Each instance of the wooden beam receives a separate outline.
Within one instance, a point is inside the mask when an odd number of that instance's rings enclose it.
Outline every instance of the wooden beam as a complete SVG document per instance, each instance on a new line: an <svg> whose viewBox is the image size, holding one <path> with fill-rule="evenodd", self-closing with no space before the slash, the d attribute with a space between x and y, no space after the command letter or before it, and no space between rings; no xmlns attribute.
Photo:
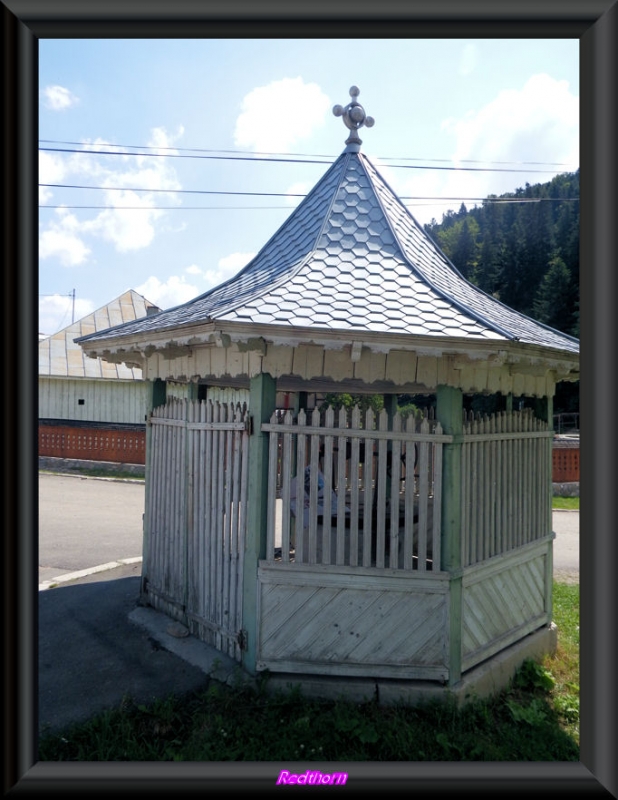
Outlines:
<svg viewBox="0 0 618 800"><path fill-rule="evenodd" d="M258 620L257 601L257 574L259 560L266 557L268 478L268 434L262 433L261 425L269 420L276 407L276 382L270 374L263 373L251 379L249 409L252 422L249 451L247 510L247 524L243 570L243 639L245 648L242 653L242 665L251 675L256 673Z"/></svg>
<svg viewBox="0 0 618 800"><path fill-rule="evenodd" d="M451 573L449 589L449 629L447 633L449 670L449 685L455 685L461 678L462 652L462 589L461 566L462 562L461 549L461 483L462 479L461 460L461 436L463 432L463 395L461 390L448 386L438 386L436 396L436 416L445 432L456 437L455 442L443 445L442 496L441 541L441 568Z"/></svg>

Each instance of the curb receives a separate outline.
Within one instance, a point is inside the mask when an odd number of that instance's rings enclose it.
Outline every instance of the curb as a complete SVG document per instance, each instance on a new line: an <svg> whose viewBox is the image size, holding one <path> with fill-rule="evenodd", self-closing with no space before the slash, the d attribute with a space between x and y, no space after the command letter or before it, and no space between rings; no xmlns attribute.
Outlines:
<svg viewBox="0 0 618 800"><path fill-rule="evenodd" d="M55 471L47 468L40 468L38 473L47 475L63 477L76 478L86 480L96 480L112 482L123 482L133 484L144 484L144 478L142 477L128 478L97 476L72 472Z"/></svg>
<svg viewBox="0 0 618 800"><path fill-rule="evenodd" d="M68 582L97 573L107 571L118 567L132 564L142 562L142 556L130 558L122 559L82 570L64 574L55 578L47 580L39 584L39 591L43 591L51 588L63 583Z"/></svg>

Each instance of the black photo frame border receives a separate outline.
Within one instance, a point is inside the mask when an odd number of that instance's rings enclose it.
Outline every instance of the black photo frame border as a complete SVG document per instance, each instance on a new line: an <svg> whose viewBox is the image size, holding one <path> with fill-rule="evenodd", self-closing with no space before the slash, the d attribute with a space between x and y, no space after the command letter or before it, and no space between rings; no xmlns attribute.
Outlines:
<svg viewBox="0 0 618 800"><path fill-rule="evenodd" d="M198 794L218 790L271 791L282 763L55 763L37 761L37 462L37 362L38 212L37 207L38 39L45 38L430 38L576 38L580 41L581 201L581 514L581 737L580 762L540 763L330 763L327 770L347 771L351 777L345 790L403 792L422 795L519 795L529 790L553 796L617 797L616 684L616 538L613 501L618 484L616 466L616 382L618 225L617 110L618 88L618 1L606 0L358 0L354 4L333 0L302 4L281 0L174 0L3 0L4 198L4 332L6 399L5 421L4 652L4 792L16 796L105 794L120 791L156 794Z"/></svg>

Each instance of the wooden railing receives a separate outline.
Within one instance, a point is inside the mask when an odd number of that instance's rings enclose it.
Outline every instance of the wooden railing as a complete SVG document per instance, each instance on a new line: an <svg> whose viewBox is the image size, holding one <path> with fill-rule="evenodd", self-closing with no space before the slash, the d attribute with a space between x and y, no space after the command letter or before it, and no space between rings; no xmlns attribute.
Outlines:
<svg viewBox="0 0 618 800"><path fill-rule="evenodd" d="M439 424L427 419L420 421L411 416L404 420L400 414L395 414L390 425L386 410L376 416L371 409L363 417L357 406L352 411L328 409L323 414L316 408L308 421L305 411L300 411L296 419L288 411L283 418L275 413L261 429L269 434L269 466L267 558L270 562L372 567L411 570L439 570L442 472L442 445L454 438L443 434Z"/></svg>
<svg viewBox="0 0 618 800"><path fill-rule="evenodd" d="M551 532L551 433L546 422L535 418L531 410L525 409L520 412L504 412L484 418L470 416L464 423L461 466L462 484L462 566L468 566L485 560L546 536Z"/></svg>

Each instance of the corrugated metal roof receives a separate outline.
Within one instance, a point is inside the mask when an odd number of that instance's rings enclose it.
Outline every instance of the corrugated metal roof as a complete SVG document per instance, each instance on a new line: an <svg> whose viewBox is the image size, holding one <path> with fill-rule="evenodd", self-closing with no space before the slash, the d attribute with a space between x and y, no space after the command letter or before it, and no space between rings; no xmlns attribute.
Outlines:
<svg viewBox="0 0 618 800"><path fill-rule="evenodd" d="M73 323L55 334L39 341L39 375L70 377L127 379L142 379L142 371L138 368L130 368L123 364L112 364L97 358L88 357L74 339L114 325L126 323L147 316L147 308L157 308L155 305L133 290L129 290L102 308Z"/></svg>
<svg viewBox="0 0 618 800"><path fill-rule="evenodd" d="M371 162L353 146L348 146L310 193L250 263L231 280L176 308L88 337L88 341L98 341L118 335L141 334L212 320L357 332L409 334L447 338L510 340L577 353L579 348L578 340L541 324L509 308L466 281L396 196Z"/></svg>

